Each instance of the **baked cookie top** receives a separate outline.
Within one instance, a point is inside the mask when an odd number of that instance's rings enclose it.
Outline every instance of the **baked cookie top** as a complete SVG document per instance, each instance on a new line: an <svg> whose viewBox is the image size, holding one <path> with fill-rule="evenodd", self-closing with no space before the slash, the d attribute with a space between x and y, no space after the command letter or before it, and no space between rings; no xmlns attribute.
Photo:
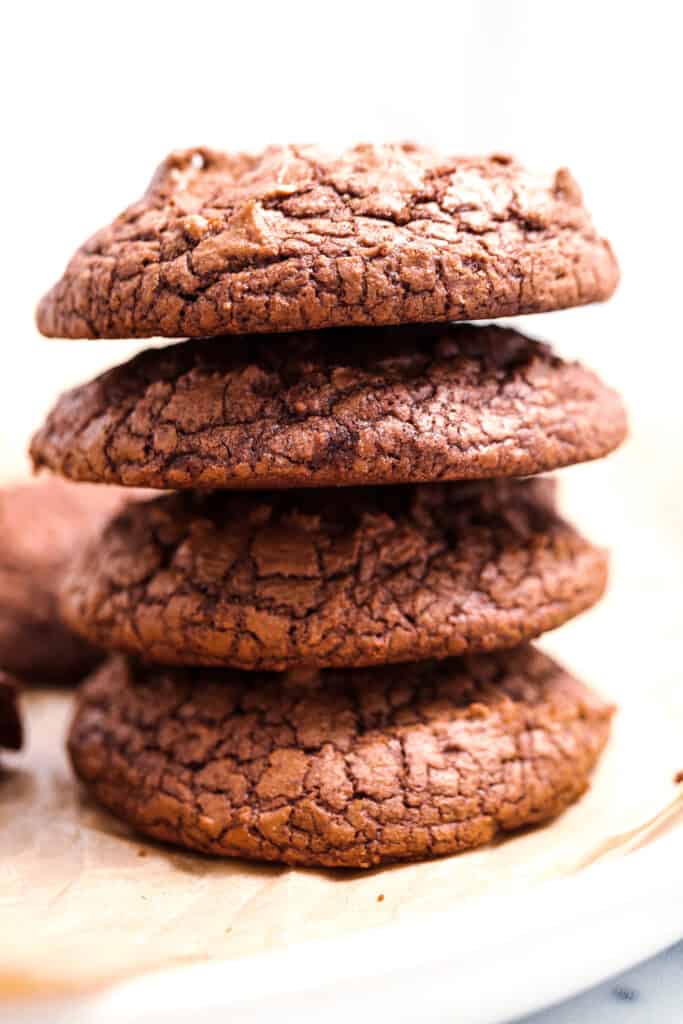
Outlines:
<svg viewBox="0 0 683 1024"><path fill-rule="evenodd" d="M66 623L103 648L123 650L163 664L192 664L280 670L306 665L346 667L422 659L511 646L560 624L599 600L606 583L607 558L556 514L549 480L531 479L389 487L208 494L181 492L127 508L81 551L64 580L59 606Z"/></svg>
<svg viewBox="0 0 683 1024"><path fill-rule="evenodd" d="M19 689L17 681L9 674L0 669L0 749L17 750L21 748L23 740L23 729L18 704L18 693Z"/></svg>
<svg viewBox="0 0 683 1024"><path fill-rule="evenodd" d="M554 356L548 347L512 330L467 324L336 330L293 334L284 341L277 337L239 337L224 345L207 338L150 350L62 395L33 440L30 450L35 468L45 466L75 480L101 481L162 489L261 488L394 483L534 474L605 455L620 443L626 434L626 415L619 397L587 369Z"/></svg>
<svg viewBox="0 0 683 1024"><path fill-rule="evenodd" d="M90 238L74 255L62 277L38 305L37 324L45 335L77 338L176 337L303 330L324 327L491 318L557 309L609 298L617 285L618 267L608 243L595 232L577 185L565 167L551 174L532 174L510 156L447 157L413 144L359 145L339 154L329 154L314 146L270 147L258 155L233 154L200 148L174 152L161 164L143 198Z"/></svg>
<svg viewBox="0 0 683 1024"><path fill-rule="evenodd" d="M101 656L92 646L65 626L58 616L56 596L65 568L79 544L98 531L121 504L121 492L113 488L80 487L58 480L49 479L0 489L0 667L26 680L72 682L92 667Z"/></svg>
<svg viewBox="0 0 683 1024"><path fill-rule="evenodd" d="M487 843L499 833L551 819L585 791L590 773L608 736L612 709L540 651L524 647L498 654L359 670L281 676L213 670L145 667L118 657L107 662L79 693L68 745L75 770L96 798L143 834L211 854L307 865L358 867L451 854Z"/></svg>

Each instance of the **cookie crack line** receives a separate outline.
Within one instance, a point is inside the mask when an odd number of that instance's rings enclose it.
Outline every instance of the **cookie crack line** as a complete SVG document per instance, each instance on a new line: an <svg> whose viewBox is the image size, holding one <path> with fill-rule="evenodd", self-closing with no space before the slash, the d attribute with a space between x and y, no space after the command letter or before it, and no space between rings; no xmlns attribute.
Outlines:
<svg viewBox="0 0 683 1024"><path fill-rule="evenodd" d="M77 774L99 800L143 834L211 854L306 865L367 868L384 863L446 855L485 844L499 833L552 819L581 794L608 735L612 709L549 658L528 646L500 654L363 670L328 671L301 687L295 678L285 685L274 675L200 669L164 669L113 658L81 690L69 738L69 751Z"/></svg>
<svg viewBox="0 0 683 1024"><path fill-rule="evenodd" d="M69 337L176 337L242 333L285 332L323 327L490 318L559 308L607 298L617 285L618 270L609 245L595 231L574 182L566 169L547 176L532 174L510 158L442 157L414 145L359 146L335 156L307 147L274 147L255 157L204 152L203 167L191 166L198 149L174 154L163 163L144 197L78 249L61 279L38 306L38 325L44 334ZM250 166L249 173L234 176L236 166Z"/></svg>

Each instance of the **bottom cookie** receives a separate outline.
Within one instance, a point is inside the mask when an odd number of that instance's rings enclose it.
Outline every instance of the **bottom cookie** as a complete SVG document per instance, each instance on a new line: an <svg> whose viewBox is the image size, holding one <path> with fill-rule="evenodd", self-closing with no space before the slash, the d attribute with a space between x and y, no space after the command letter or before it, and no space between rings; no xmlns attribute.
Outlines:
<svg viewBox="0 0 683 1024"><path fill-rule="evenodd" d="M209 854L306 865L361 867L451 854L489 842L498 833L553 819L585 791L590 773L606 741L613 709L541 652L526 645L511 651L446 660L359 670L273 674L201 669L163 669L116 657L106 662L81 690L68 744L75 771L100 802L145 835Z"/></svg>
<svg viewBox="0 0 683 1024"><path fill-rule="evenodd" d="M18 685L13 677L4 672L0 671L0 749L17 750L21 748L23 740L23 729L18 704Z"/></svg>

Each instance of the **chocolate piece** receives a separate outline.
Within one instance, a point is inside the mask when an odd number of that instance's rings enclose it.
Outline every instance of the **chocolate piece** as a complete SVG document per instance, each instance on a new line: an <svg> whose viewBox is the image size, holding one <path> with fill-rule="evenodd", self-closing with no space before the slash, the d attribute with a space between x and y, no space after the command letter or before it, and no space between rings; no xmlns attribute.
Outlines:
<svg viewBox="0 0 683 1024"><path fill-rule="evenodd" d="M23 729L18 704L19 685L16 679L0 669L0 748L11 750L19 750L23 742Z"/></svg>

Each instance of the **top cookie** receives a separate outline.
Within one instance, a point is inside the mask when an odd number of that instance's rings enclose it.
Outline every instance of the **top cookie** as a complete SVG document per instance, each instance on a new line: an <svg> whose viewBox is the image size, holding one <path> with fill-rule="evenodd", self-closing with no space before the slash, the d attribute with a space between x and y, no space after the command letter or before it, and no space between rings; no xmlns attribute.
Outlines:
<svg viewBox="0 0 683 1024"><path fill-rule="evenodd" d="M596 233L574 180L565 168L547 176L530 173L509 156L445 157L412 144L361 145L334 156L311 146L271 147L257 155L223 153L201 148L172 153L159 167L144 197L85 243L73 257L59 283L42 299L37 312L38 327L45 335L67 337L192 337L230 333L278 332L335 326L480 319L559 309L608 298L617 286L618 268L609 244Z"/></svg>

